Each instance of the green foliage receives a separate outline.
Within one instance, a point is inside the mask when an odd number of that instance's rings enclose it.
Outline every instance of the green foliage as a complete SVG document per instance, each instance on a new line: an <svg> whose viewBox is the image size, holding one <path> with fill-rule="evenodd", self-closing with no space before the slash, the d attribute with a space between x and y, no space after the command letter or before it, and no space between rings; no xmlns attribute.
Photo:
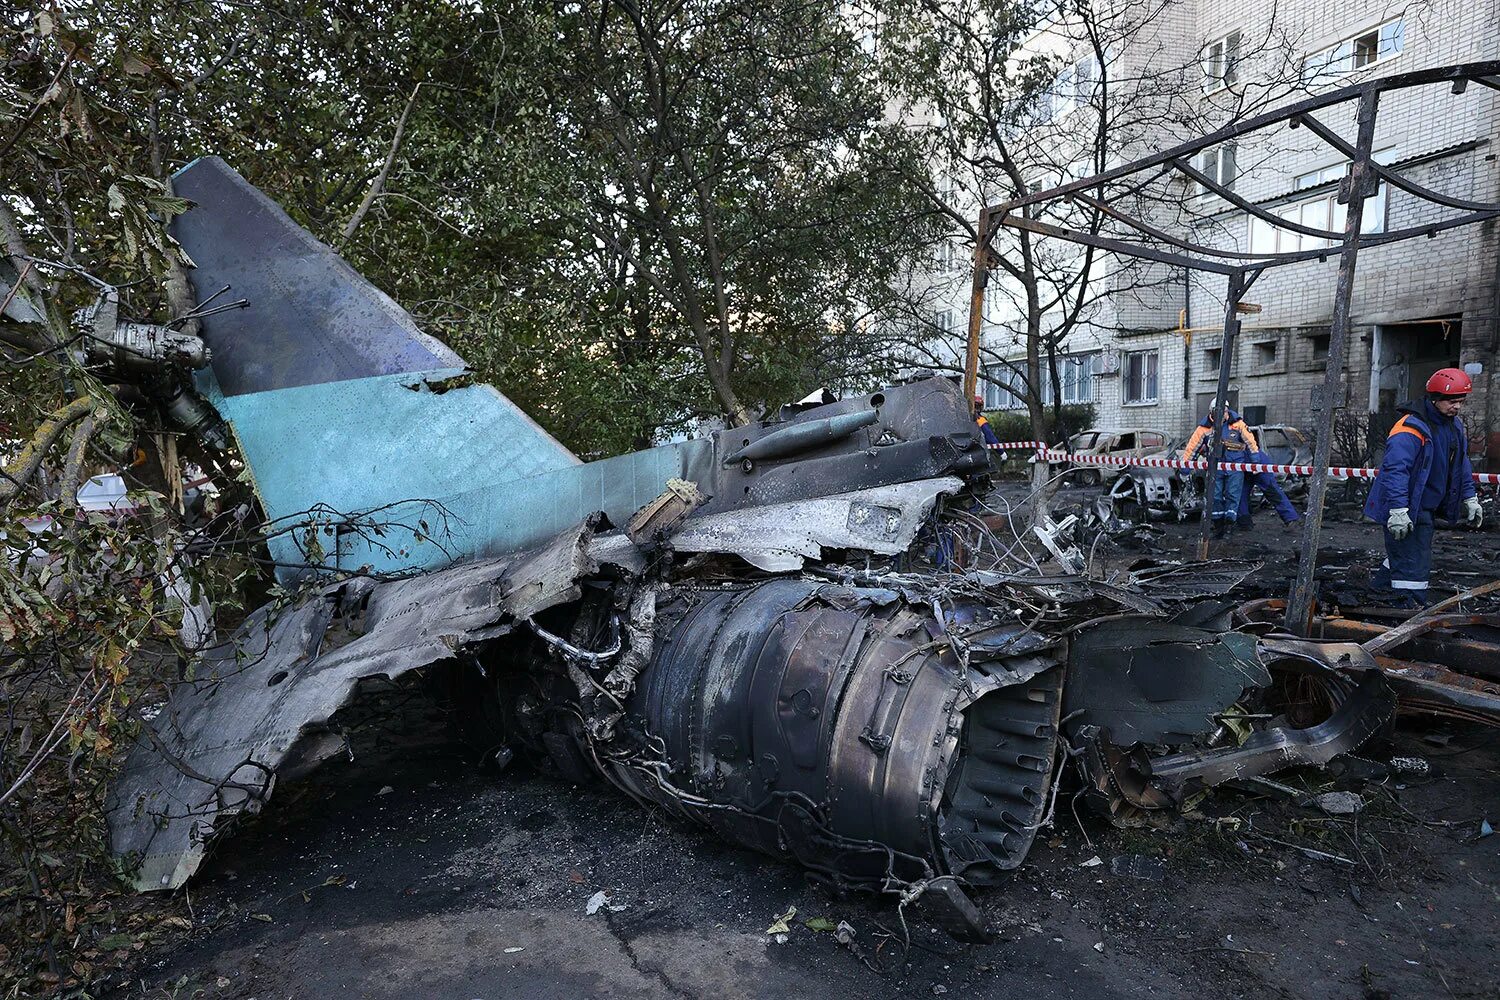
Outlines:
<svg viewBox="0 0 1500 1000"><path fill-rule="evenodd" d="M179 472L160 412L81 363L67 317L97 294L88 274L122 288L121 315L163 323L182 311L187 261L165 228L188 205L171 191L171 172L200 155L220 155L391 296L569 446L591 459L643 447L704 417L769 410L814 388L861 389L894 373L868 318L935 231L931 212L905 178L921 171L923 152L886 118L887 92L875 62L861 50L840 2L705 0L673 5L413 4L400 0L270 0L264 3L32 0L0 12L0 276L27 272L24 301L40 303L44 324L0 321L0 452L26 440L70 399L94 400L93 421L69 426L0 515L8 540L51 518L34 557L12 544L0 566L0 695L9 710L0 733L0 957L11 980L66 986L90 981L146 919L117 897L98 806L142 705L157 704L181 675L180 605L166 584L181 575L212 596L222 627L264 582L253 573L254 530L216 521L221 543L191 533L166 497ZM136 519L75 518L65 477L131 466L140 452L147 458L126 472L146 508ZM219 487L239 489L226 461ZM204 554L188 569L182 555L189 545Z"/></svg>
<svg viewBox="0 0 1500 1000"><path fill-rule="evenodd" d="M1096 418L1096 407L1091 403L1063 405L1060 409L1061 422L1054 421L1054 410L1050 405L1044 410L1045 433L1042 439L1053 445L1066 437L1094 426ZM997 436L1003 441L1035 440L1029 412L1020 408L1019 410L989 411L986 415Z"/></svg>

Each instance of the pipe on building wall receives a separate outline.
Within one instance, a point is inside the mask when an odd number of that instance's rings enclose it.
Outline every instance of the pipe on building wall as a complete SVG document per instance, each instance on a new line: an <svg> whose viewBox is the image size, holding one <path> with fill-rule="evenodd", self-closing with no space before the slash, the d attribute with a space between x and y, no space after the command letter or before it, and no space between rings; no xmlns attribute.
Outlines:
<svg viewBox="0 0 1500 1000"><path fill-rule="evenodd" d="M1183 336L1183 399L1191 404L1193 397L1191 359L1191 334L1186 332ZM1182 270L1184 293L1181 328L1187 331L1192 331L1191 302L1191 270L1185 265ZM1190 417L1195 412L1190 408Z"/></svg>

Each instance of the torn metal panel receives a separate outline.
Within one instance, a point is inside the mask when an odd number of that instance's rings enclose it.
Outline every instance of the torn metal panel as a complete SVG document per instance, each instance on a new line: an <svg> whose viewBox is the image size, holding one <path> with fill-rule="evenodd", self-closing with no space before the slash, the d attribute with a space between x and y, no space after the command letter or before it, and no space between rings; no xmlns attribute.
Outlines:
<svg viewBox="0 0 1500 1000"><path fill-rule="evenodd" d="M1092 627L1073 639L1069 661L1069 679L1063 710L1079 726L1093 726L1108 733L1111 741L1126 747L1137 743L1174 745L1189 742L1215 729L1215 716L1232 706L1248 689L1268 686L1272 678L1257 658L1254 637L1232 632L1220 634L1145 617L1127 617Z"/></svg>
<svg viewBox="0 0 1500 1000"><path fill-rule="evenodd" d="M1128 585L1155 599L1185 601L1207 596L1219 596L1227 593L1262 567L1263 563L1247 560L1224 559L1205 562L1169 562L1143 561L1132 566L1129 574Z"/></svg>
<svg viewBox="0 0 1500 1000"><path fill-rule="evenodd" d="M393 679L412 670L464 654L479 643L508 632L516 622L579 596L579 580L599 570L589 553L591 528L585 524L542 549L508 559L476 562L419 577L381 583L358 579L325 587L294 608L256 611L232 640L210 651L196 664L193 679L178 686L146 736L133 750L106 804L113 852L140 861L135 883L142 889L178 887L199 867L210 838L238 813L257 811L273 790L282 767L304 770L340 751L344 741L326 728L332 716L353 698L360 679L378 676Z"/></svg>
<svg viewBox="0 0 1500 1000"><path fill-rule="evenodd" d="M1275 727L1253 733L1238 747L1220 748L1205 752L1185 752L1152 759L1149 766L1152 783L1179 802L1194 789L1217 785L1229 780L1267 774L1297 766L1324 766L1340 755L1354 751L1385 728L1395 715L1396 696L1379 672L1373 670L1341 692L1339 705L1327 719L1308 728Z"/></svg>
<svg viewBox="0 0 1500 1000"><path fill-rule="evenodd" d="M1431 609L1395 626L1335 615L1315 615L1308 630L1315 638L1357 641L1364 654L1373 654L1375 662L1396 690L1402 712L1441 715L1500 726L1500 644L1492 640L1500 616L1482 613L1446 613ZM1235 620L1247 628L1274 629L1283 621L1286 603L1283 599L1245 601L1235 609Z"/></svg>
<svg viewBox="0 0 1500 1000"><path fill-rule="evenodd" d="M856 550L889 555L905 551L932 510L937 497L958 491L964 484L956 478L944 477L706 516L690 520L669 541L675 551L733 553L760 569L776 572L801 569L806 560L821 560L824 549Z"/></svg>
<svg viewBox="0 0 1500 1000"><path fill-rule="evenodd" d="M1357 749L1389 724L1395 713L1395 696L1370 654L1354 644L1284 639L1255 639L1240 633L1224 633L1252 643L1268 689L1274 675L1310 677L1320 695L1321 707L1264 704L1269 695L1252 689L1247 695L1267 708L1256 716L1238 716L1241 727L1249 719L1317 711L1322 717L1310 725L1257 725L1236 741L1234 727L1211 720L1208 727L1172 741L1140 742L1121 737L1106 727L1070 718L1069 737L1080 750L1079 761L1091 806L1117 822L1135 822L1148 813L1175 808L1196 791L1232 780L1259 776L1295 766L1322 766L1341 754ZM1104 719L1111 722L1131 722L1138 716L1135 706ZM1230 687L1242 677L1230 668Z"/></svg>

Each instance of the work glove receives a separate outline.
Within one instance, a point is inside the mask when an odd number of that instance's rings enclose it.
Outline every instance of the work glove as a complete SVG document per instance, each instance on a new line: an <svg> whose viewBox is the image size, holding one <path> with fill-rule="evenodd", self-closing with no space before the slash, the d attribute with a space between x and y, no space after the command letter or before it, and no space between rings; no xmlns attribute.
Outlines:
<svg viewBox="0 0 1500 1000"><path fill-rule="evenodd" d="M1387 529L1394 539L1400 540L1405 538L1411 533L1413 525L1408 508L1392 508L1389 513L1386 525Z"/></svg>
<svg viewBox="0 0 1500 1000"><path fill-rule="evenodd" d="M1483 511L1479 500L1476 496L1465 498L1464 505L1465 522L1471 527L1477 529L1481 527L1483 520Z"/></svg>

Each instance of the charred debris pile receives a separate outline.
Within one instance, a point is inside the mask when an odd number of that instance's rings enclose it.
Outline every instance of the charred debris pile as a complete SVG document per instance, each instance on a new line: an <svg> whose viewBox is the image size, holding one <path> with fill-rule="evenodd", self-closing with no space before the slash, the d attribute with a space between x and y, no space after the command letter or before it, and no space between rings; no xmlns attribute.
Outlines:
<svg viewBox="0 0 1500 1000"><path fill-rule="evenodd" d="M734 554L679 551L672 539L693 529L681 492L669 491L631 531L608 530L598 517L531 552L387 582L357 577L318 587L292 608L264 609L195 667L132 758L110 804L116 851L136 859L142 889L180 886L236 815L261 809L277 785L344 751L345 735L330 723L366 679L421 671L470 741L491 755L530 754L578 782L599 781L734 843L789 860L837 883L923 900L931 917L961 936L981 935L984 922L966 890L991 884L1022 863L1037 831L1051 823L1060 795L1075 796L1118 824L1148 822L1213 784L1318 763L1360 746L1393 720L1397 698L1372 655L1353 642L1312 642L1233 629L1225 593L1254 568L1253 563L1146 564L1105 579L1059 571L1043 547L997 536L976 519L974 496L961 488L929 514L912 548L933 550L945 524L957 524L994 554L934 567L911 555L808 561L797 570L755 571Z"/></svg>
<svg viewBox="0 0 1500 1000"><path fill-rule="evenodd" d="M135 745L107 803L112 844L143 890L181 887L238 817L262 809L277 788L347 749L341 714L370 682L419 683L449 705L461 732L497 762L526 753L579 782L605 782L639 802L843 885L889 894L965 938L985 933L970 893L1015 869L1066 798L1124 825L1173 814L1203 789L1296 766L1322 764L1375 738L1397 714L1396 652L1464 644L1467 665L1495 669L1451 616L1371 636L1336 627L1317 640L1277 635L1275 607L1240 608L1226 596L1257 567L1244 561L1105 563L1114 549L1091 516L1031 522L987 491L989 464L962 394L946 379L926 379L851 398L787 407L773 419L602 461L582 464L494 388L475 382L456 355L223 163L209 156L180 171L175 188L195 203L172 230L195 260L199 295L231 284L245 305L203 319L206 366L192 373L192 397L228 424L274 533L270 551L297 600L263 608L192 664ZM1451 677L1406 675L1401 696L1482 716L1500 699L1476 674L1456 702Z"/></svg>

